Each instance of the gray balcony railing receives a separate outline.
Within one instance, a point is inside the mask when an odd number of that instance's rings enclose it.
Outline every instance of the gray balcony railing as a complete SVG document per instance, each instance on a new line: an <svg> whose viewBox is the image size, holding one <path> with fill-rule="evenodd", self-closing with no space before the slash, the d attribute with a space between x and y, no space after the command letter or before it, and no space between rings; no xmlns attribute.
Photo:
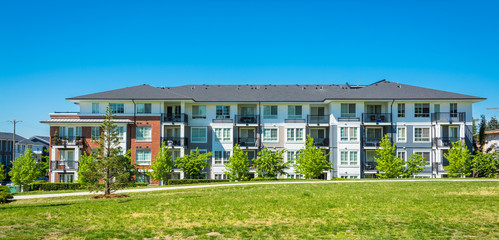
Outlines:
<svg viewBox="0 0 499 240"><path fill-rule="evenodd" d="M239 124L258 124L259 122L259 115L236 115L236 123Z"/></svg>
<svg viewBox="0 0 499 240"><path fill-rule="evenodd" d="M187 123L188 121L188 115L184 113L180 114L164 114L163 119L164 122L181 123Z"/></svg>
<svg viewBox="0 0 499 240"><path fill-rule="evenodd" d="M310 124L328 124L329 122L329 115L308 115L307 118L307 123Z"/></svg>
<svg viewBox="0 0 499 240"><path fill-rule="evenodd" d="M390 122L391 117L390 113L363 113L362 116L363 116L363 120L364 122L373 123L385 123Z"/></svg>
<svg viewBox="0 0 499 240"><path fill-rule="evenodd" d="M233 120L230 115L216 115L216 118L211 120L214 123L233 123Z"/></svg>
<svg viewBox="0 0 499 240"><path fill-rule="evenodd" d="M313 144L315 145L313 146L320 147L328 147L329 145L329 138L314 138Z"/></svg>
<svg viewBox="0 0 499 240"><path fill-rule="evenodd" d="M363 145L366 147L378 147L382 139L382 137L364 137L363 140Z"/></svg>
<svg viewBox="0 0 499 240"><path fill-rule="evenodd" d="M377 163L375 162L366 162L363 166L363 170L366 171L374 171L378 169L376 169Z"/></svg>
<svg viewBox="0 0 499 240"><path fill-rule="evenodd" d="M433 142L435 146L442 147L452 147L452 143L463 140L463 138L457 137L441 137L439 138L434 138L434 140Z"/></svg>
<svg viewBox="0 0 499 240"><path fill-rule="evenodd" d="M59 170L57 169L66 170L77 170L78 168L78 162L76 161L51 161L50 164L50 168L53 170Z"/></svg>
<svg viewBox="0 0 499 240"><path fill-rule="evenodd" d="M246 147L256 147L257 145L257 139L255 138L248 138L242 137L244 138L235 138L235 142L241 146Z"/></svg>
<svg viewBox="0 0 499 240"><path fill-rule="evenodd" d="M78 146L83 145L84 141L84 138L70 137L57 137L53 136L51 137L52 141L51 141L53 146Z"/></svg>
<svg viewBox="0 0 499 240"><path fill-rule="evenodd" d="M451 122L449 123L456 122L462 122L466 121L466 112L437 112L431 114L432 118L431 116L432 121L437 122Z"/></svg>
<svg viewBox="0 0 499 240"><path fill-rule="evenodd" d="M163 141L167 146L178 147L187 147L188 145L188 139L184 137L163 137Z"/></svg>

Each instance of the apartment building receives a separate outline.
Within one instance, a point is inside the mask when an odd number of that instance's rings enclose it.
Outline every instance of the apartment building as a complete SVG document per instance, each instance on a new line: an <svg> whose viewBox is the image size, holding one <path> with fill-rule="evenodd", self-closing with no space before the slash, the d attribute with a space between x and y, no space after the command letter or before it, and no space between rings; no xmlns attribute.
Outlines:
<svg viewBox="0 0 499 240"><path fill-rule="evenodd" d="M179 157L197 148L204 152L213 152L209 168L205 169L206 177L216 179L225 178L224 167L235 144L240 144L251 160L256 157L260 149L267 147L273 150L287 149L284 157L288 161L294 161L294 154L305 145L306 135L310 134L314 139L315 145L330 155L329 160L333 164L334 170L322 173L321 178L373 178L377 172L375 160L375 150L384 134L388 134L397 147L397 156L406 159L411 153L420 154L427 160L427 168L416 177L437 178L446 176L443 166L449 163L442 157L454 141L463 140L471 149L472 139L472 103L484 100L483 98L391 82L383 80L369 85L354 86L348 85L187 85L175 87L155 87L143 85L74 97L66 99L79 105L81 111L73 113L51 113L49 119L41 122L50 125L51 143L51 159L50 182L63 182L77 179L78 159L85 152L89 154L96 145L91 140L92 135L98 137L106 106L110 106L116 115L115 121L119 128L121 149L131 149L132 161L138 164L141 172L136 180L158 184L145 176L163 141L171 147L174 158ZM281 178L302 178L291 167ZM183 172L176 168L174 178L184 178ZM56 130L59 136L54 140Z"/></svg>

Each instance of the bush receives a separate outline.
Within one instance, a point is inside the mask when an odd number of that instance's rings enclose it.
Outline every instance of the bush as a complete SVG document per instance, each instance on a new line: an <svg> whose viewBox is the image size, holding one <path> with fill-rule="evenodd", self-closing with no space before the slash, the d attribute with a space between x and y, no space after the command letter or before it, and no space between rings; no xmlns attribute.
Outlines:
<svg viewBox="0 0 499 240"><path fill-rule="evenodd" d="M82 189L82 188L81 184L77 183L49 183L45 182L43 183L33 183L29 185L29 191L36 191L38 190L43 191L47 191L66 190L77 190Z"/></svg>
<svg viewBox="0 0 499 240"><path fill-rule="evenodd" d="M8 203L9 201L13 199L13 195L9 192L9 188L5 186L0 186L0 204L4 203Z"/></svg>
<svg viewBox="0 0 499 240"><path fill-rule="evenodd" d="M168 185L178 185L189 184L204 183L223 182L229 182L229 180L225 179L169 179L168 181Z"/></svg>
<svg viewBox="0 0 499 240"><path fill-rule="evenodd" d="M272 178L264 178L256 177L258 178L253 178L249 180L251 181L277 181L280 179Z"/></svg>

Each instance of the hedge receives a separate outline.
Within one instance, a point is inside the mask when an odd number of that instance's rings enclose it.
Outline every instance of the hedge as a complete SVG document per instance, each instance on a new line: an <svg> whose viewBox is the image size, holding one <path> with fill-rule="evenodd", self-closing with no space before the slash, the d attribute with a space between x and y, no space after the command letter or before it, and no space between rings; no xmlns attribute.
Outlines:
<svg viewBox="0 0 499 240"><path fill-rule="evenodd" d="M168 185L178 185L189 184L204 183L225 182L229 182L229 180L227 179L169 179L168 181Z"/></svg>
<svg viewBox="0 0 499 240"><path fill-rule="evenodd" d="M0 204L4 203L8 203L9 201L13 199L13 197L12 193L9 192L9 188L5 186L1 186L0 184Z"/></svg>
<svg viewBox="0 0 499 240"><path fill-rule="evenodd" d="M33 183L29 185L29 191L35 191L39 190L44 191L68 190L77 190L84 189L86 188L79 183L50 183L44 182L46 183ZM124 187L130 188L131 187L139 187L148 186L148 183L131 182L129 183L124 184ZM103 183L100 184L103 185Z"/></svg>
<svg viewBox="0 0 499 240"><path fill-rule="evenodd" d="M280 179L270 178L257 178L259 177L250 179L250 181L277 181ZM281 180L285 180L287 179L283 179Z"/></svg>

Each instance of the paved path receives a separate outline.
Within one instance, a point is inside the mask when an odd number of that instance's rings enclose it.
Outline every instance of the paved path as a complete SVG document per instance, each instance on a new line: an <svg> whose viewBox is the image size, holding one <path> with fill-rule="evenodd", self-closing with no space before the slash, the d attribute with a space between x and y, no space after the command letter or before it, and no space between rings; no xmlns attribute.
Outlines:
<svg viewBox="0 0 499 240"><path fill-rule="evenodd" d="M418 180L414 180L406 179L404 180L359 180L319 181L296 181L277 182L279 181L271 182L253 182L220 184L202 185L177 186L171 187L169 186L153 188L147 188L131 189L119 190L115 193L133 193L140 192L163 191L183 189L205 188L218 187L232 186L249 185L266 185L289 184L301 184L314 183L323 184L344 183L348 184L361 183L369 183L392 182L394 183L399 182L424 182L428 181L453 182L474 181L499 182L499 179L438 179ZM15 196L13 200L29 199L44 198L61 197L70 196L93 195L98 193L84 192L76 192L74 193L43 194L35 195L27 195Z"/></svg>

